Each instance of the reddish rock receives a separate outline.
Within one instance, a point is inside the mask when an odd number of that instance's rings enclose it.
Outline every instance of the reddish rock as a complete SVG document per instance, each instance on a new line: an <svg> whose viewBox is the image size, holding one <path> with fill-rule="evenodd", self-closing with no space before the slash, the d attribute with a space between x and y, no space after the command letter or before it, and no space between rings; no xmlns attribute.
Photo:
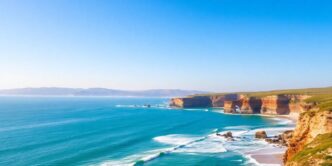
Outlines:
<svg viewBox="0 0 332 166"><path fill-rule="evenodd" d="M267 135L265 131L257 131L255 134L255 138L262 139L268 138L267 137Z"/></svg>

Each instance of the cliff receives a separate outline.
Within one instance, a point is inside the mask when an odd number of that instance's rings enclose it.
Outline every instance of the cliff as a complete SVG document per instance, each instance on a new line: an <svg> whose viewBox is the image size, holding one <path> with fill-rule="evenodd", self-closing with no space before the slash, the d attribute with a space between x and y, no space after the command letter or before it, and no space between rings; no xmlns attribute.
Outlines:
<svg viewBox="0 0 332 166"><path fill-rule="evenodd" d="M194 96L182 98L175 98L171 99L170 106L184 108L193 108L198 107L202 108L211 107L223 107L225 113L231 113L254 114L260 114L280 115L297 114L304 111L305 104L304 100L310 96L304 95L276 95L260 97L245 95L247 94L226 94L224 95L202 96Z"/></svg>
<svg viewBox="0 0 332 166"><path fill-rule="evenodd" d="M221 95L203 96L205 95L199 96L191 96L180 98L172 98L170 102L170 106L172 107L185 108L199 108L218 107L224 107L224 102L227 101L234 101L239 100L241 96L237 94L227 94L225 95Z"/></svg>
<svg viewBox="0 0 332 166"><path fill-rule="evenodd" d="M262 105L262 100L261 98L253 97L249 97L242 95L241 96L239 100L231 101L225 101L224 108L224 112L229 113L233 113L250 114L255 114L260 113Z"/></svg>
<svg viewBox="0 0 332 166"><path fill-rule="evenodd" d="M304 146L302 150L297 153L291 160L286 163L286 166L331 166L332 164L332 155L331 157L332 149L332 133L328 133L324 134L321 134L314 138L313 141Z"/></svg>
<svg viewBox="0 0 332 166"><path fill-rule="evenodd" d="M332 135L332 109L324 110L326 109L321 110L318 106L308 111L301 114L294 131L292 139L290 140L288 149L284 157L284 161L287 163L285 164L290 166L311 165L319 165L325 162L324 156L327 157L332 153L332 139L326 139L320 142L319 140L323 140L320 136L328 134ZM326 142L330 146L324 146Z"/></svg>
<svg viewBox="0 0 332 166"><path fill-rule="evenodd" d="M194 97L177 98L175 98L171 99L170 106L174 107L185 108L201 108L212 107L212 102L210 97L208 96L192 96Z"/></svg>
<svg viewBox="0 0 332 166"><path fill-rule="evenodd" d="M295 130L294 131L288 141L288 148L284 156L284 161L286 166L299 166L308 165L312 166L325 165L332 165L332 87L320 88L305 89L287 90L260 92L253 92L226 94L198 95L188 98L180 98L172 99L171 104L173 106L186 108L195 106L196 107L223 107L226 113L260 114L279 115L299 115ZM199 98L204 99L204 102L198 102Z"/></svg>

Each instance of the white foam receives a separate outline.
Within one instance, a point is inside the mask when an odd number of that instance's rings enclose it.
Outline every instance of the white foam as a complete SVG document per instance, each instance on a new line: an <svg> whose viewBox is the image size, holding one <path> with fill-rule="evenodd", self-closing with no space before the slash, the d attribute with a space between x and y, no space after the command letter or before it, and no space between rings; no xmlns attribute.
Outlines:
<svg viewBox="0 0 332 166"><path fill-rule="evenodd" d="M198 109L194 108L187 108L182 110L189 111L201 111L205 109L201 109L197 108Z"/></svg>
<svg viewBox="0 0 332 166"><path fill-rule="evenodd" d="M213 154L226 152L227 150L237 152L241 154L247 158L247 165L277 166L280 164L262 164L257 162L251 155L256 154L272 154L283 153L285 149L270 144L263 140L254 139L254 135L256 131L261 130L265 130L269 134L276 133L280 133L285 130L294 129L291 127L287 127L263 128L252 130L248 130L249 126L230 126L223 129L234 129L229 131L231 131L234 137L235 141L229 141L225 138L216 135L217 129L213 130L212 133L204 137L194 136L195 135L174 134L159 136L152 139L155 141L164 144L170 145L171 147L149 151L133 155L114 161L108 161L99 165L106 166L120 165L122 166L133 165L139 161L144 163L155 159L165 154L172 153L185 153L194 155L203 153L206 154L213 153ZM228 131L224 131L219 133L220 134L226 133Z"/></svg>
<svg viewBox="0 0 332 166"><path fill-rule="evenodd" d="M242 125L238 126L229 126L222 128L225 130L246 130L250 128L250 126L245 125Z"/></svg>
<svg viewBox="0 0 332 166"><path fill-rule="evenodd" d="M174 134L170 134L172 135L160 136L153 138L154 141L166 144L175 145L184 145L189 143L193 141L201 138L202 137L197 137L185 135Z"/></svg>
<svg viewBox="0 0 332 166"><path fill-rule="evenodd" d="M181 153L221 153L226 151L226 150L223 146L223 141L224 143L225 139L214 134L209 135L206 137L199 137L195 136L183 135L171 134L173 135L169 135L156 137L153 139L158 142L163 143L174 145L177 145L172 152Z"/></svg>
<svg viewBox="0 0 332 166"><path fill-rule="evenodd" d="M289 130L293 130L295 128L293 127L271 127L267 128L261 128L253 130L252 130L247 134L252 134L252 135L256 133L258 131L262 131L262 130L266 131L267 135L270 136L275 136L280 134L284 132L285 131Z"/></svg>
<svg viewBox="0 0 332 166"><path fill-rule="evenodd" d="M153 138L154 141L165 144L172 145L176 146L166 148L148 151L133 155L117 160L112 160L101 163L96 165L105 166L125 166L134 165L137 161L147 162L155 159L159 157L163 154L174 153L188 153L192 154L205 153L221 153L227 151L223 146L224 139L214 134L204 137L200 137L188 135L172 134L170 135L160 136Z"/></svg>
<svg viewBox="0 0 332 166"><path fill-rule="evenodd" d="M294 124L294 121L293 121L289 119L284 118L280 118L275 117L273 118L269 118L272 119L272 120L277 122L277 124L284 125Z"/></svg>
<svg viewBox="0 0 332 166"><path fill-rule="evenodd" d="M221 137L214 135L216 134L211 134L205 138L188 144L183 147L184 148L179 148L173 152L184 153L219 153L226 152L226 150L223 145L225 141L225 139Z"/></svg>

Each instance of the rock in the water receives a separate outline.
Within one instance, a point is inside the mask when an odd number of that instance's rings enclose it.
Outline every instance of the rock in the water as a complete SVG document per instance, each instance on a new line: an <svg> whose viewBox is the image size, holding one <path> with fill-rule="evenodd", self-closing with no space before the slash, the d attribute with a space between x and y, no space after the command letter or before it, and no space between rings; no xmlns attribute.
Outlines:
<svg viewBox="0 0 332 166"><path fill-rule="evenodd" d="M267 135L265 131L257 131L255 134L255 138L263 139L267 138Z"/></svg>
<svg viewBox="0 0 332 166"><path fill-rule="evenodd" d="M288 130L279 135L267 138L265 138L265 141L269 143L276 144L283 146L287 146L289 142L289 139L291 139L293 131L292 130Z"/></svg>
<svg viewBox="0 0 332 166"><path fill-rule="evenodd" d="M225 137L228 141L233 141L234 140L233 137L232 132L228 131L230 132L224 133L226 134L221 134L217 133L218 137L219 136Z"/></svg>
<svg viewBox="0 0 332 166"><path fill-rule="evenodd" d="M232 133L233 132L228 131L230 132L228 132L225 134L222 135L226 138L233 138Z"/></svg>

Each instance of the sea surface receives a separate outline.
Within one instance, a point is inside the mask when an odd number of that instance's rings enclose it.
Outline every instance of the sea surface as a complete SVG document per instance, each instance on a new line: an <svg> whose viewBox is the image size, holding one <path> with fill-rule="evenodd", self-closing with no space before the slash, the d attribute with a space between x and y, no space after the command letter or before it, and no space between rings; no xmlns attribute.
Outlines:
<svg viewBox="0 0 332 166"><path fill-rule="evenodd" d="M258 165L247 153L251 151L272 146L262 141L253 138L255 131L263 129L267 131L268 135L273 135L283 130L293 127L291 123L284 119L265 117L254 115L236 115L224 114L222 109L175 109L167 107L169 99L163 98L122 98L100 97L11 97L1 96L0 101L0 165L13 166L29 166L33 165L44 166L99 165L109 166L122 165L167 166L172 165L189 166L204 165L219 166ZM234 140L228 140L215 134L217 132L222 133L226 131L233 131Z"/></svg>

